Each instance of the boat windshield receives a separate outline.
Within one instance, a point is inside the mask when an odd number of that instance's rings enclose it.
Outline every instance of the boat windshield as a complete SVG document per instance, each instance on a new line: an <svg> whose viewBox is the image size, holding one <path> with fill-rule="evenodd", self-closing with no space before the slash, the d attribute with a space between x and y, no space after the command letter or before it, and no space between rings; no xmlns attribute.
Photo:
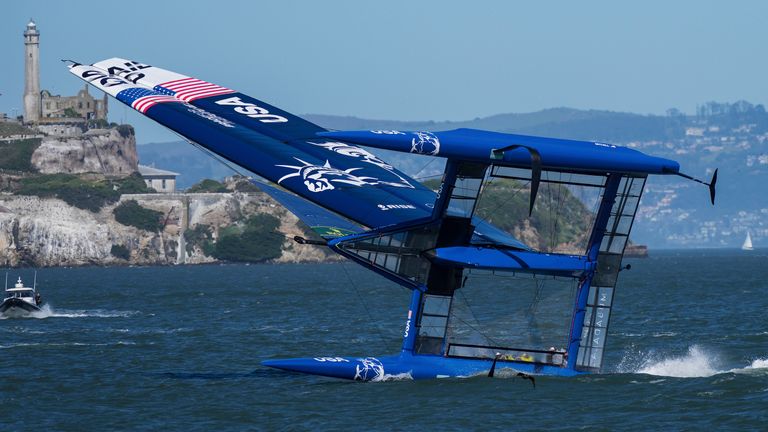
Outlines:
<svg viewBox="0 0 768 432"><path fill-rule="evenodd" d="M6 297L9 298L32 298L33 296L33 292L31 289L29 290L13 291L9 291L6 293Z"/></svg>

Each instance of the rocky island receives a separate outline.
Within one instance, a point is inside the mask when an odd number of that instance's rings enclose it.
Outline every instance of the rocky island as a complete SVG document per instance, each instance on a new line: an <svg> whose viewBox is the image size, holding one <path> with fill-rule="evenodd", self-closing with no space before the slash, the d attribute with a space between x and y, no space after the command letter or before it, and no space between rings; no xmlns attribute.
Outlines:
<svg viewBox="0 0 768 432"><path fill-rule="evenodd" d="M298 245L291 240L296 234L306 236L305 229L297 219L245 179L233 178L223 183L207 181L185 193L155 193L137 173L138 159L133 128L128 125L102 125L90 129L86 123L36 125L33 130L13 121L0 122L0 261L6 266L156 265L206 263L219 261L280 262L324 261L330 257L322 248Z"/></svg>

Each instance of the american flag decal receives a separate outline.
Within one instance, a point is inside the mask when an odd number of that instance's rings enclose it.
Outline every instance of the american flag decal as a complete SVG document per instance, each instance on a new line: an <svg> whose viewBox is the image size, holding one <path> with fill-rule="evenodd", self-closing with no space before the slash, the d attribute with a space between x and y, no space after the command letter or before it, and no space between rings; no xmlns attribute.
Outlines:
<svg viewBox="0 0 768 432"><path fill-rule="evenodd" d="M173 97L169 96L161 95L150 95L137 99L131 106L135 109L144 114L148 109L156 104L166 102L182 102L177 99Z"/></svg>
<svg viewBox="0 0 768 432"><path fill-rule="evenodd" d="M180 103L181 101L171 96L165 95L148 89L138 88L130 88L122 91L117 94L117 99L129 105L133 108L142 113L146 113L147 110L153 106L159 103L175 102Z"/></svg>
<svg viewBox="0 0 768 432"><path fill-rule="evenodd" d="M187 78L179 79L163 83L155 87L155 90L172 95L185 102L190 102L196 99L214 96L231 93L235 91L224 87L194 78L189 77ZM168 91L163 92L164 89Z"/></svg>

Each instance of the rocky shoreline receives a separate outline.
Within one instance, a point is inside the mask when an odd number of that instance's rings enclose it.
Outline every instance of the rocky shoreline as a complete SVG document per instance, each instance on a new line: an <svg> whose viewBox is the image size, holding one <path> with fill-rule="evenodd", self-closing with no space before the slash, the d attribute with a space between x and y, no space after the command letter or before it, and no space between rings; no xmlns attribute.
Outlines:
<svg viewBox="0 0 768 432"><path fill-rule="evenodd" d="M236 225L254 214L266 214L274 216L280 221L279 232L285 236L279 257L268 261L276 263L321 262L335 259L334 254L315 246L297 244L291 239L297 235L307 236L300 221L262 192L232 192L228 193L155 194L124 194L117 203L105 206L97 214L71 206L59 199L7 194L0 195L0 263L7 267L29 266L40 267L69 266L164 265L215 263L220 261L206 254L201 244L191 245L185 241L185 234L196 226L205 225L213 228L212 239L217 240L220 228ZM128 200L133 200L143 207L161 212L163 216L162 228L156 231L149 231L121 224L115 220L113 209ZM130 252L126 259L113 255L112 248L115 244L124 247Z"/></svg>

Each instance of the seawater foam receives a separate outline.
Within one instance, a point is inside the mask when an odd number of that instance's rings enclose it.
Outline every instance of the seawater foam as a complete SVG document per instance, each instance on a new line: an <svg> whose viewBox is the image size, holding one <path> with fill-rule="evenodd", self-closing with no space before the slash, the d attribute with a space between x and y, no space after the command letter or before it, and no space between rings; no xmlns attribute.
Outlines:
<svg viewBox="0 0 768 432"><path fill-rule="evenodd" d="M749 374L754 373L768 373L768 359L756 359L751 362L751 364L743 368L738 368L730 370L729 372L736 373L745 373Z"/></svg>
<svg viewBox="0 0 768 432"><path fill-rule="evenodd" d="M685 378L708 377L724 373L768 373L768 359L755 359L746 367L727 370L722 370L717 367L719 360L717 355L697 345L690 346L687 353L681 356L662 358L654 354L648 354L642 355L636 352L627 354L622 361L618 371L622 373L637 373L657 376ZM639 366L632 367L632 363Z"/></svg>
<svg viewBox="0 0 768 432"><path fill-rule="evenodd" d="M640 368L637 372L651 375L674 377L707 377L712 376L720 372L713 366L716 362L717 358L697 345L689 347L687 354L682 356L669 358L661 360L651 359L647 360Z"/></svg>
<svg viewBox="0 0 768 432"><path fill-rule="evenodd" d="M373 382L380 382L397 381L414 380L410 372L395 374L384 374L384 376L378 379L374 379Z"/></svg>
<svg viewBox="0 0 768 432"><path fill-rule="evenodd" d="M30 314L31 317L41 319L54 317L65 318L98 317L103 318L126 317L137 314L137 311L117 311L95 310L54 310L50 304L45 304L39 312L35 312Z"/></svg>

